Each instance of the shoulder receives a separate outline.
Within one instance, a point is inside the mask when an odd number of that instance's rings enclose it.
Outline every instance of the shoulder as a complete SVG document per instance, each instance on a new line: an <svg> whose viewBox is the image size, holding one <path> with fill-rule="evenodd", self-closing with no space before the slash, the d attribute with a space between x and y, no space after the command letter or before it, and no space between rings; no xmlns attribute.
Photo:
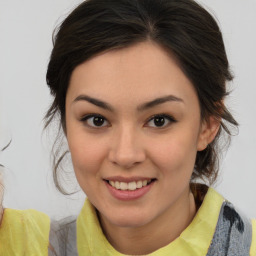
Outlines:
<svg viewBox="0 0 256 256"><path fill-rule="evenodd" d="M252 222L252 243L250 252L250 256L256 256L256 219L253 219Z"/></svg>
<svg viewBox="0 0 256 256"><path fill-rule="evenodd" d="M72 216L58 221L53 220L51 221L50 230L49 240L50 242L49 255L54 255L58 256L60 255L71 256L79 255L77 254L76 235L77 237L76 230L76 222L77 218L76 216Z"/></svg>
<svg viewBox="0 0 256 256"><path fill-rule="evenodd" d="M245 255L256 256L255 247L256 233L256 223L248 218L231 203L224 198L219 212L218 219L214 235L207 256L217 255L221 256L222 255L234 256ZM210 188L212 196L211 203L214 204L216 199L220 195L214 190Z"/></svg>
<svg viewBox="0 0 256 256"><path fill-rule="evenodd" d="M0 229L0 241L1 245L0 249L0 255L6 255L7 250L10 254L8 255L23 255L25 251L29 255L47 255L49 237L50 221L49 217L45 214L41 212L34 210L23 210L5 209ZM3 252L6 254L1 254Z"/></svg>
<svg viewBox="0 0 256 256"><path fill-rule="evenodd" d="M38 231L38 227L40 227L40 230L44 232L49 230L50 222L48 215L39 211L32 209L24 210L20 210L10 209L8 208L4 210L2 222L0 226L1 230L6 230L6 231L10 229L14 230L19 229L20 226L24 227L24 232L27 231Z"/></svg>

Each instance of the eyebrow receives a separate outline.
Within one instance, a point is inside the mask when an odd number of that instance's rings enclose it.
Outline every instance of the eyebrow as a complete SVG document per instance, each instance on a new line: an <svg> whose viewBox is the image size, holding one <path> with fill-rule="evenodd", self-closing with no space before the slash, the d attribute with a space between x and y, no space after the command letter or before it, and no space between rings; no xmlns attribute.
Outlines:
<svg viewBox="0 0 256 256"><path fill-rule="evenodd" d="M166 102L179 102L184 103L184 101L180 98L177 97L173 95L168 95L166 96L160 97L155 99L151 101L146 102L138 106L137 109L138 112L141 112L154 107L158 105L162 104ZM73 102L84 101L86 101L99 107L103 109L111 112L115 112L115 110L110 104L98 99L90 97L91 96L85 95L83 95L85 94L77 96Z"/></svg>

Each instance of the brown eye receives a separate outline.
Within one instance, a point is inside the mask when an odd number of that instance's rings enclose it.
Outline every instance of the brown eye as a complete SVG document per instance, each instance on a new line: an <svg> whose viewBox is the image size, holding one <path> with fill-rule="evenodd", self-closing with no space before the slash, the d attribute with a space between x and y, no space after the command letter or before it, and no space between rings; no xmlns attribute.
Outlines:
<svg viewBox="0 0 256 256"><path fill-rule="evenodd" d="M156 117L152 120L154 120L154 125L157 126L163 126L165 124L166 120L164 117Z"/></svg>
<svg viewBox="0 0 256 256"><path fill-rule="evenodd" d="M82 118L81 121L83 122L88 126L95 128L99 128L104 127L108 124L108 120L107 122L106 120L103 116L99 115L89 114L91 115L88 115Z"/></svg>
<svg viewBox="0 0 256 256"><path fill-rule="evenodd" d="M153 116L149 121L148 123L152 128L152 126L158 128L156 127L160 128L163 128L169 125L174 122L176 122L176 120L172 117L168 115L157 115Z"/></svg>

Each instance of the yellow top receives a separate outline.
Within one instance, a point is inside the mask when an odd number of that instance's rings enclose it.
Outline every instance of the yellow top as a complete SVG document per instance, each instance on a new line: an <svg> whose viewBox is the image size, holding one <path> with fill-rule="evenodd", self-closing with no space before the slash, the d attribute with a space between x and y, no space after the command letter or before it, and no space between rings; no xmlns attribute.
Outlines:
<svg viewBox="0 0 256 256"><path fill-rule="evenodd" d="M50 223L50 219L46 214L39 212L35 210L22 210L4 209L3 219L0 228L0 256L44 256L48 255L49 235Z"/></svg>
<svg viewBox="0 0 256 256"><path fill-rule="evenodd" d="M188 227L184 230L178 238L169 244L147 255L150 256L166 256L168 255L183 256L187 255L192 256L203 256L207 255L208 250L212 241L218 220L221 207L225 199L213 189L209 188L204 200L195 217ZM120 253L113 248L104 235L101 228L96 214L95 209L87 199L81 212L77 220L77 243L79 256L87 256L91 255L96 256L125 256L124 254ZM252 242L250 250L250 256L256 256L256 220L251 223L253 223L253 231Z"/></svg>
<svg viewBox="0 0 256 256"><path fill-rule="evenodd" d="M169 244L148 255L153 256L160 256L171 255L180 256L189 255L191 256L206 255L215 231L221 207L224 200L223 197L214 190L210 188L206 195L202 205L191 223L182 233L178 238ZM91 255L96 256L104 255L105 256L124 256L124 255L115 250L107 240L102 231L94 208L90 203L87 199L77 221L77 240L79 256Z"/></svg>
<svg viewBox="0 0 256 256"><path fill-rule="evenodd" d="M34 210L19 210L5 209L1 226L0 227L0 256L48 256L49 239L50 221L49 216ZM209 188L204 200L195 217L188 227L182 233L176 240L148 255L149 256L166 256L168 255L183 256L187 255L192 256L206 256L212 240L218 220L222 204L224 200L222 196L217 193L214 189ZM104 235L100 226L95 209L87 199L82 210L79 215L77 221L77 247L79 256L125 256L114 249ZM252 242L250 250L250 256L256 256L256 220L252 220Z"/></svg>
<svg viewBox="0 0 256 256"><path fill-rule="evenodd" d="M252 244L250 250L250 256L256 256L256 220L252 220Z"/></svg>

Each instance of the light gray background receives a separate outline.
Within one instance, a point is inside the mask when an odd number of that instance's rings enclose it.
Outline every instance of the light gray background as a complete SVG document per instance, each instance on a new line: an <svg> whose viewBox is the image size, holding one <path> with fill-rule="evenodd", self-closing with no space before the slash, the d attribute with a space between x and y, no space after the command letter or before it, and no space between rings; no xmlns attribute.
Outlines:
<svg viewBox="0 0 256 256"><path fill-rule="evenodd" d="M46 68L52 46L51 35L54 28L81 0L46 0L42 1L28 0L0 0L0 147L5 145L11 137L12 142L9 148L0 154L0 162L7 167L4 171L5 177L5 196L4 203L5 207L24 209L29 208L34 208L45 212L56 218L78 213L84 199L83 193L68 197L59 194L53 186L49 155L51 136L42 133L43 125L42 119L51 99L45 81ZM234 82L229 85L233 91L227 101L234 115L240 124L240 131L238 136L234 137L231 145L221 164L221 175L215 188L250 217L256 217L256 168L255 164L256 154L256 91L255 87L256 61L256 0L201 0L218 20L222 30L231 67L235 75Z"/></svg>

